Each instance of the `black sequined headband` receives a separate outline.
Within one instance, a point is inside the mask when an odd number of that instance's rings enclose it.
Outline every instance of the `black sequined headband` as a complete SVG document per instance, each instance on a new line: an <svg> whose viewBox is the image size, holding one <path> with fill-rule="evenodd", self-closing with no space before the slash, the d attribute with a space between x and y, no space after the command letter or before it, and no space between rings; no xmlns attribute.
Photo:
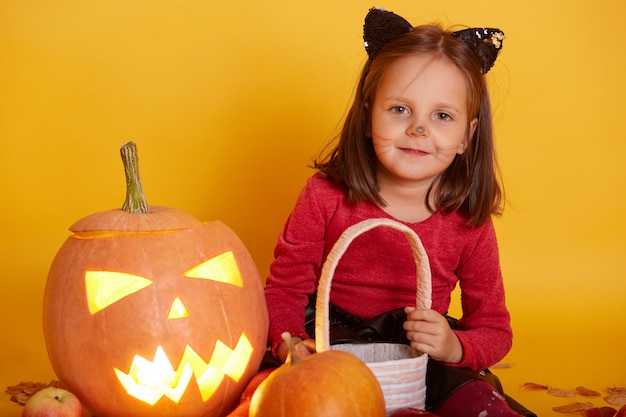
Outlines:
<svg viewBox="0 0 626 417"><path fill-rule="evenodd" d="M365 42L365 48L370 59L374 58L378 53L388 42L405 33L413 31L413 27L408 21L392 12L387 11L382 8L371 8L365 18L363 38ZM492 28L471 28L451 33L452 35L464 41L479 58L481 65L481 71L484 75L491 69L501 49L504 37L504 33L500 29Z"/></svg>

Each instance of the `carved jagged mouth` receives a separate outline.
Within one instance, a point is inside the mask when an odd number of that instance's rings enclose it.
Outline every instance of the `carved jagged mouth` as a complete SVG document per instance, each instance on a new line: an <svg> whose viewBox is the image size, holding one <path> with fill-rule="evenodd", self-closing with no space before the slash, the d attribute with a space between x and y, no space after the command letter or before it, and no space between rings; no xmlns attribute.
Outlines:
<svg viewBox="0 0 626 417"><path fill-rule="evenodd" d="M217 340L212 356L206 363L188 344L177 369L174 369L162 346L158 346L152 361L136 355L133 360L128 374L115 368L116 375L128 394L153 406L164 395L177 404L194 375L204 403L211 397L220 385L226 375L237 382L244 373L252 354L253 348L246 336L243 332L234 350Z"/></svg>

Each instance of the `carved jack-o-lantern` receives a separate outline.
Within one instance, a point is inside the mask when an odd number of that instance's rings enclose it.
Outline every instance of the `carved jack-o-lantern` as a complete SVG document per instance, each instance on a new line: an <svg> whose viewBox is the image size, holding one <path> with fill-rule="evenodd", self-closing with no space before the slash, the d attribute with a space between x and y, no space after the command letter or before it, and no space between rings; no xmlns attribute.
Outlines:
<svg viewBox="0 0 626 417"><path fill-rule="evenodd" d="M45 291L43 326L48 353L54 370L60 380L81 399L86 408L99 417L132 416L222 416L235 406L247 382L256 372L266 346L268 320L260 275L248 251L233 231L219 221L204 223L179 210L163 207L147 209L136 170L133 143L122 148L129 186L124 208L95 214L82 219L70 228L73 233L60 249L51 266Z"/></svg>

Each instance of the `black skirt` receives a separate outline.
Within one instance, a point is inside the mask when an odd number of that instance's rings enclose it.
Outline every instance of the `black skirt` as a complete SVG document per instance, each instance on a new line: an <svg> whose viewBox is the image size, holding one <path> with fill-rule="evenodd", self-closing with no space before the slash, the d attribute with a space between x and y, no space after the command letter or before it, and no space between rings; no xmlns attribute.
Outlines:
<svg viewBox="0 0 626 417"><path fill-rule="evenodd" d="M370 320L365 320L344 311L330 303L329 308L329 334L331 344L351 343L373 343L380 342L409 344L403 326L407 316L402 309L394 310L376 317ZM453 393L468 382L475 380L481 380L490 384L503 396L510 407L521 415L529 417L537 417L535 414L504 393L501 383L497 377L487 369L478 372L468 368L451 367L429 358L427 366L426 383L426 410L434 412ZM316 293L309 297L305 318L306 331L310 336L315 336L315 319ZM446 316L451 329L462 330L456 319Z"/></svg>

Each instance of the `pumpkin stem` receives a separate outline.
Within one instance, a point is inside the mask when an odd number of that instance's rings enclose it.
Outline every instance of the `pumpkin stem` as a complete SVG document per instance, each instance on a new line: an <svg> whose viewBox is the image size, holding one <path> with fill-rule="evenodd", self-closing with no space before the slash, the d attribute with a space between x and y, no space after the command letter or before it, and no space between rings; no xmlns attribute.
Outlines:
<svg viewBox="0 0 626 417"><path fill-rule="evenodd" d="M122 207L123 211L136 214L145 214L149 213L149 209L142 186L138 166L138 161L137 148L135 143L131 141L126 143L121 147L120 151L124 167L126 179L126 198Z"/></svg>
<svg viewBox="0 0 626 417"><path fill-rule="evenodd" d="M286 342L289 348L290 354L290 360L292 364L299 363L302 359L300 355L297 352L291 336L289 332L285 332L281 334L281 338Z"/></svg>

